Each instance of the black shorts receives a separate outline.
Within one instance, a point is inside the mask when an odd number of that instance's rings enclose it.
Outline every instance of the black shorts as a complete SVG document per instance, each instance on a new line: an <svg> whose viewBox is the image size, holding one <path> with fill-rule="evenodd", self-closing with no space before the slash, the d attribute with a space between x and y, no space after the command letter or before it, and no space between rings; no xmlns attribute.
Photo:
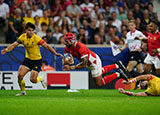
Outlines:
<svg viewBox="0 0 160 115"><path fill-rule="evenodd" d="M38 60L31 60L27 58L25 58L22 63L22 65L23 65L29 68L31 72L31 70L34 70L38 72L41 71L42 61L42 59Z"/></svg>
<svg viewBox="0 0 160 115"><path fill-rule="evenodd" d="M135 51L131 52L130 52L129 56L130 54L130 61L137 61L138 64L143 62L143 56L142 52Z"/></svg>

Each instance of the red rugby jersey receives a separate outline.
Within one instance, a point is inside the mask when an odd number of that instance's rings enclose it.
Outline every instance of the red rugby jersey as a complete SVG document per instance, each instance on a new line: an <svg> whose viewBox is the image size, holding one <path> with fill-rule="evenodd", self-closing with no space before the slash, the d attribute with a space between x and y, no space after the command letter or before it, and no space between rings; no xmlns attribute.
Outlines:
<svg viewBox="0 0 160 115"><path fill-rule="evenodd" d="M153 49L155 49L160 48L160 32L157 32L153 34L151 33L148 34L148 51L151 56L158 56L159 58L159 55L157 54L153 55L151 51Z"/></svg>
<svg viewBox="0 0 160 115"><path fill-rule="evenodd" d="M96 64L96 54L94 52L90 51L88 47L82 43L77 41L74 47L69 47L71 48L65 47L65 49L64 53L69 53L74 57L81 61L82 58L86 56L88 56L88 66L92 64L92 63Z"/></svg>

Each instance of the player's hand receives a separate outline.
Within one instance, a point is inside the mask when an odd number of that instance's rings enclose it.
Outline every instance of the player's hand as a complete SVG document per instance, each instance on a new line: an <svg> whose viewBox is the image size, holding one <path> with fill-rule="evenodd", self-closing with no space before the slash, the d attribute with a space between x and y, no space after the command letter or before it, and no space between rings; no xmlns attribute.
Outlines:
<svg viewBox="0 0 160 115"><path fill-rule="evenodd" d="M62 69L64 71L70 71L71 70L71 66L69 65L64 65Z"/></svg>
<svg viewBox="0 0 160 115"><path fill-rule="evenodd" d="M159 52L155 49L152 49L151 51L153 55L155 55Z"/></svg>
<svg viewBox="0 0 160 115"><path fill-rule="evenodd" d="M57 52L56 56L59 56L63 58L64 56L62 54L58 53Z"/></svg>
<svg viewBox="0 0 160 115"><path fill-rule="evenodd" d="M129 82L128 82L124 80L123 79L122 84L127 84L127 85L131 83Z"/></svg>
<svg viewBox="0 0 160 115"><path fill-rule="evenodd" d="M119 93L124 93L124 89L122 88L118 88Z"/></svg>
<svg viewBox="0 0 160 115"><path fill-rule="evenodd" d="M1 53L3 56L6 52L7 53L5 48L4 47L1 51Z"/></svg>

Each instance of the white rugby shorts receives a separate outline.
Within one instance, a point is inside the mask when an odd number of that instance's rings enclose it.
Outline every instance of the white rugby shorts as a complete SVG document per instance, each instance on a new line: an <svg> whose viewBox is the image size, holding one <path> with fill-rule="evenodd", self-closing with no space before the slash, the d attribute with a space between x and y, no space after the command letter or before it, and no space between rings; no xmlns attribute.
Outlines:
<svg viewBox="0 0 160 115"><path fill-rule="evenodd" d="M157 70L158 69L160 68L160 59L156 56L150 56L150 54L148 54L144 61L144 63L149 64L153 64Z"/></svg>

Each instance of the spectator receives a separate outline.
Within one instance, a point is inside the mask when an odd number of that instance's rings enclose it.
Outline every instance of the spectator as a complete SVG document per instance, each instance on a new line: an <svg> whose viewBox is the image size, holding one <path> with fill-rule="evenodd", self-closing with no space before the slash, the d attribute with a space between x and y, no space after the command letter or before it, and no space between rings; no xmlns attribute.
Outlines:
<svg viewBox="0 0 160 115"><path fill-rule="evenodd" d="M81 13L81 10L79 6L77 4L76 6L77 0L71 0L71 4L68 6L66 11L68 12L66 12L68 17L72 20L74 20L74 18L78 17L76 16L80 17Z"/></svg>
<svg viewBox="0 0 160 115"><path fill-rule="evenodd" d="M19 7L21 10L21 17L24 18L26 14L26 4L23 2L21 2L19 6Z"/></svg>
<svg viewBox="0 0 160 115"><path fill-rule="evenodd" d="M118 8L119 7L123 7L124 9L124 0L118 0L117 3Z"/></svg>
<svg viewBox="0 0 160 115"><path fill-rule="evenodd" d="M104 44L105 36L105 30L103 28L99 28L99 33L98 33L102 44L103 42ZM105 26L104 25L104 27L105 27Z"/></svg>
<svg viewBox="0 0 160 115"><path fill-rule="evenodd" d="M55 24L54 30L55 30L53 34L53 37L55 37L59 43L59 38L63 35L60 31L60 27L56 25Z"/></svg>
<svg viewBox="0 0 160 115"><path fill-rule="evenodd" d="M93 5L90 1L89 3L89 0L85 0L84 3L83 2L80 6L82 12L84 12L84 10L88 10L89 14L90 15L94 8L94 3Z"/></svg>
<svg viewBox="0 0 160 115"><path fill-rule="evenodd" d="M52 29L47 29L46 32L46 40L47 38L46 42L50 44L52 43L53 44L58 44L58 42L56 38L52 36L54 35L53 34L51 30Z"/></svg>
<svg viewBox="0 0 160 115"><path fill-rule="evenodd" d="M84 23L83 22L83 20L87 20L88 23L91 23L91 18L90 17L89 10L86 8L83 9L83 14L80 18L79 21L80 19L80 24Z"/></svg>
<svg viewBox="0 0 160 115"><path fill-rule="evenodd" d="M112 0L105 0L105 2L106 6L111 7L112 5Z"/></svg>
<svg viewBox="0 0 160 115"><path fill-rule="evenodd" d="M41 24L39 22L39 18L40 20L39 16L35 16L34 18L35 22L35 32L37 33L41 31Z"/></svg>
<svg viewBox="0 0 160 115"><path fill-rule="evenodd" d="M20 15L21 14L21 10L19 8L15 8L17 9L15 10L14 15L9 18L9 28L6 40L7 43L12 43L17 40L18 37L22 34L23 30L23 20Z"/></svg>
<svg viewBox="0 0 160 115"><path fill-rule="evenodd" d="M117 14L117 20L118 18L121 22L122 20L127 18L127 16L126 12L125 12L123 7L120 6L118 9L119 9L119 14Z"/></svg>
<svg viewBox="0 0 160 115"><path fill-rule="evenodd" d="M48 12L49 14L50 10L50 6L47 1L48 0L40 0L40 4L38 5L38 9L45 10L49 11Z"/></svg>
<svg viewBox="0 0 160 115"><path fill-rule="evenodd" d="M65 36L61 36L59 39L59 44L64 45L65 42L64 37Z"/></svg>
<svg viewBox="0 0 160 115"><path fill-rule="evenodd" d="M54 32L54 22L53 17L49 17L49 23L48 28L51 29L52 32Z"/></svg>
<svg viewBox="0 0 160 115"><path fill-rule="evenodd" d="M96 24L96 28L99 28L100 24L101 24L105 25L106 23L105 19L104 18L103 13L101 13L98 15L98 19Z"/></svg>
<svg viewBox="0 0 160 115"><path fill-rule="evenodd" d="M28 9L27 12L27 16L26 16L23 18L24 22L24 24L26 24L30 22L30 23L35 24L35 20L34 19L31 15L32 14L32 10L30 9Z"/></svg>
<svg viewBox="0 0 160 115"><path fill-rule="evenodd" d="M113 26L114 26L119 30L117 31L121 32L121 27L122 23L118 18L117 20L117 16L116 12L112 12L111 15L112 19L113 17L113 23L112 21Z"/></svg>
<svg viewBox="0 0 160 115"><path fill-rule="evenodd" d="M44 36L46 36L46 31L48 28L47 24L46 23L42 23L41 26L41 31L40 31L36 34L42 38Z"/></svg>
<svg viewBox="0 0 160 115"><path fill-rule="evenodd" d="M139 4L139 0L124 0L124 6L127 11L129 10L133 10L134 6L134 4Z"/></svg>
<svg viewBox="0 0 160 115"><path fill-rule="evenodd" d="M3 28L4 29L5 32L7 30L8 22L7 18L9 18L9 7L5 2L4 4L4 0L0 0L0 28ZM4 28L2 27L6 27Z"/></svg>
<svg viewBox="0 0 160 115"><path fill-rule="evenodd" d="M146 31L146 25L149 24L151 20L150 21L149 14L148 10L144 10L143 13L143 20L141 21L142 27L142 31Z"/></svg>
<svg viewBox="0 0 160 115"><path fill-rule="evenodd" d="M44 16L40 17L40 24L45 23L48 25L49 23L48 11L47 10L43 10L43 15Z"/></svg>
<svg viewBox="0 0 160 115"><path fill-rule="evenodd" d="M85 30L85 34L88 38L88 43L93 43L92 38L91 39L92 35L92 29L90 27L89 22L88 24L87 20L83 20L82 26L84 29Z"/></svg>
<svg viewBox="0 0 160 115"><path fill-rule="evenodd" d="M105 7L104 0L99 0L99 13L104 13L105 11Z"/></svg>
<svg viewBox="0 0 160 115"><path fill-rule="evenodd" d="M148 10L150 19L152 19L153 18L157 20L156 18L157 16L157 12L153 12L153 5L154 4L150 3L148 5Z"/></svg>
<svg viewBox="0 0 160 115"><path fill-rule="evenodd" d="M104 16L105 20L109 20L107 19L111 16L110 12L110 8L111 7L107 6L106 5L105 10Z"/></svg>
<svg viewBox="0 0 160 115"><path fill-rule="evenodd" d="M100 36L97 34L95 34L94 39L94 44L99 45L103 44L102 43Z"/></svg>
<svg viewBox="0 0 160 115"><path fill-rule="evenodd" d="M65 16L65 11L61 11L60 16L55 16L53 20L55 25L58 25L62 31L63 28L67 28L65 29L70 30L68 29L72 27L68 27L73 25L72 24L71 21L69 17Z"/></svg>
<svg viewBox="0 0 160 115"><path fill-rule="evenodd" d="M79 31L79 35L77 36L77 40L82 43L87 44L88 44L88 36L86 36L84 28L80 28Z"/></svg>
<svg viewBox="0 0 160 115"><path fill-rule="evenodd" d="M42 66L41 67L42 71L55 71L55 68L47 64L49 63L45 60L42 61Z"/></svg>
<svg viewBox="0 0 160 115"><path fill-rule="evenodd" d="M105 36L105 41L103 41L107 44L110 44L110 40L114 42L115 44L119 44L119 38L120 37L116 36L115 31L113 27L109 27L108 32Z"/></svg>
<svg viewBox="0 0 160 115"><path fill-rule="evenodd" d="M32 9L33 5L33 0L28 0L24 3L26 3L26 9L29 10L27 9Z"/></svg>
<svg viewBox="0 0 160 115"><path fill-rule="evenodd" d="M127 23L129 20L133 20L134 19L133 12L130 10L128 10L127 13L127 20L128 18Z"/></svg>
<svg viewBox="0 0 160 115"><path fill-rule="evenodd" d="M140 6L142 10L144 10L148 8L148 3L149 5L150 0L140 0Z"/></svg>
<svg viewBox="0 0 160 115"><path fill-rule="evenodd" d="M60 16L60 12L64 9L63 8L61 5L61 0L55 0L55 4L52 6L51 7L51 16L54 16L52 17L56 16Z"/></svg>
<svg viewBox="0 0 160 115"><path fill-rule="evenodd" d="M91 19L93 20L94 19L98 19L99 11L99 7L100 6L96 5L95 4L93 12L91 14Z"/></svg>
<svg viewBox="0 0 160 115"><path fill-rule="evenodd" d="M134 19L139 18L142 20L143 18L142 14L143 16L143 14L140 9L139 4L134 4L134 10L133 11Z"/></svg>
<svg viewBox="0 0 160 115"><path fill-rule="evenodd" d="M12 5L10 7L10 15L13 16L14 14L14 10L19 7L18 4L18 0L13 0Z"/></svg>
<svg viewBox="0 0 160 115"><path fill-rule="evenodd" d="M119 14L118 6L117 5L117 1L116 0L112 0L112 5L110 9L110 13L115 12L117 13L115 14Z"/></svg>
<svg viewBox="0 0 160 115"><path fill-rule="evenodd" d="M36 15L40 17L42 17L42 10L40 9L38 9L38 5L35 1L33 4L32 11L32 17L35 17Z"/></svg>
<svg viewBox="0 0 160 115"><path fill-rule="evenodd" d="M113 23L112 25L113 21L113 18L109 17L107 22L108 22L105 28L106 28L106 29L108 33L108 29L111 27L113 27ZM114 25L114 27L115 27L115 26Z"/></svg>
<svg viewBox="0 0 160 115"><path fill-rule="evenodd" d="M140 18L136 18L136 29L140 31L143 31L141 20Z"/></svg>

